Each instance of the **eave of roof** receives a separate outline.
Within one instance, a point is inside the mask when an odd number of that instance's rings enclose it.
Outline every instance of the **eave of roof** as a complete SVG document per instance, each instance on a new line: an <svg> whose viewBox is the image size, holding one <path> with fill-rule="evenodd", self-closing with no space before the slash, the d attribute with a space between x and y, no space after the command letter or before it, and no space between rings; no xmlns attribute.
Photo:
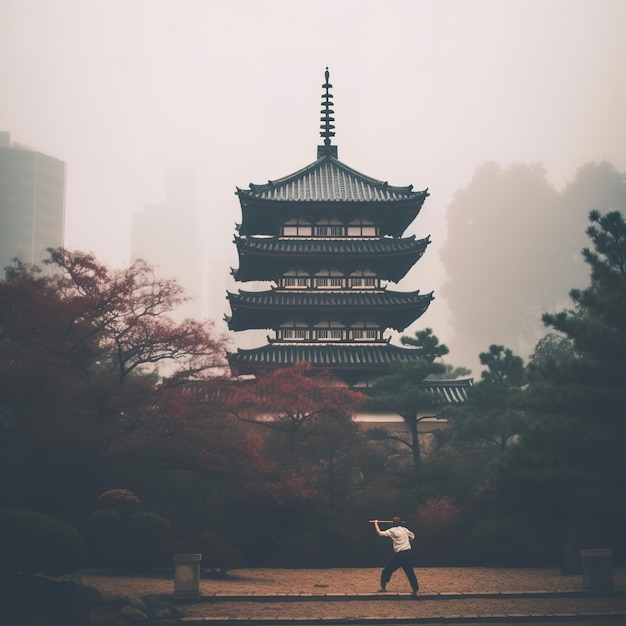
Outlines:
<svg viewBox="0 0 626 626"><path fill-rule="evenodd" d="M419 290L410 292L401 292L386 290L374 293L368 292L349 292L345 291L335 292L326 291L322 292L305 291L293 292L271 290L258 292L240 291L236 294L228 291L227 296L231 304L257 308L280 308L284 307L307 308L325 308L329 307L338 308L347 307L351 308L392 307L411 306L418 304L428 303L434 298L433 293L421 294Z"/></svg>
<svg viewBox="0 0 626 626"><path fill-rule="evenodd" d="M432 293L422 295L418 292L395 292L387 291L375 293L361 292L350 293L346 292L283 292L271 290L263 292L241 292L237 294L227 293L232 312L232 316L224 316L229 328L233 331L256 329L276 329L291 319L298 318L312 324L329 315L334 319L347 325L354 319L360 319L366 316L383 328L392 328L400 332L424 314L434 297Z"/></svg>
<svg viewBox="0 0 626 626"><path fill-rule="evenodd" d="M248 189L237 188L236 192L242 202L249 198L275 202L292 202L296 201L317 202L391 202L422 201L429 195L427 189L420 191L413 191L412 185L406 186L393 186L384 181L367 176L348 166L329 154L325 154L314 162L291 174L264 184L250 184Z"/></svg>
<svg viewBox="0 0 626 626"><path fill-rule="evenodd" d="M473 378L450 380L442 380L424 381L428 389L442 398L446 402L450 404L456 404L465 402L468 398L468 389L473 386Z"/></svg>
<svg viewBox="0 0 626 626"><path fill-rule="evenodd" d="M365 267L375 272L380 279L398 282L422 256L430 242L429 238L416 240L414 236L406 239L388 238L369 240L348 239L336 240L292 239L240 237L235 239L239 257L239 269L230 271L237 281L266 280L274 280L285 272L285 264L315 272L328 265L343 267L346 273Z"/></svg>
<svg viewBox="0 0 626 626"><path fill-rule="evenodd" d="M421 358L421 350L400 347L392 344L366 345L343 344L314 346L307 345L271 344L253 349L240 349L236 352L227 354L229 362L234 369L251 372L256 369L286 367L302 361L310 363L315 367L332 370L367 371L384 371L392 364L399 361L411 361ZM468 398L468 389L473 386L473 378L454 380L441 380L425 381L425 386L440 397L442 401L451 404L464 403Z"/></svg>
<svg viewBox="0 0 626 626"><path fill-rule="evenodd" d="M292 344L270 344L254 349L240 349L235 353L228 354L228 360L241 364L251 364L267 366L286 366L303 361L311 363L314 367L357 368L385 367L399 360L409 361L421 358L421 350L405 348L386 343L378 345L337 344L331 345L326 344L317 346Z"/></svg>
<svg viewBox="0 0 626 626"><path fill-rule="evenodd" d="M406 238L394 238L388 237L372 239L345 238L341 239L321 239L295 238L289 239L274 237L235 237L235 242L239 250L251 253L264 254L292 255L296 254L300 256L305 255L383 255L400 254L416 251L424 251L431 241L429 237L417 240L414 235Z"/></svg>

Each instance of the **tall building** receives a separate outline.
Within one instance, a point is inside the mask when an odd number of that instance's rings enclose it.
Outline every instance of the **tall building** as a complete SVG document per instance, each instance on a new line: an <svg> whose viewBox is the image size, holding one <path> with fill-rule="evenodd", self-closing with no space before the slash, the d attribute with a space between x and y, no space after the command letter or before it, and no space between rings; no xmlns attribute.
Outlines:
<svg viewBox="0 0 626 626"><path fill-rule="evenodd" d="M231 331L267 329L273 332L265 346L249 350L239 349L228 356L233 375L256 374L265 369L288 366L298 361L306 361L329 370L351 387L368 388L394 361L418 359L422 351L390 344L389 329L402 332L426 311L433 297L432 293L396 291L388 285L398 283L421 257L429 244L429 238L404 237L404 232L418 215L428 194L428 190L414 191L412 186L395 186L356 171L338 160L338 147L331 144L334 133L331 86L327 69L322 98L321 136L324 140L317 150L317 160L292 174L263 184L250 184L248 189L237 189L242 215L235 239L240 265L232 274L237 282L265 281L271 283L270 290L227 293L232 313L226 320Z"/></svg>
<svg viewBox="0 0 626 626"><path fill-rule="evenodd" d="M134 260L141 258L154 267L157 275L162 278L175 278L184 289L189 300L171 315L179 319L186 317L198 319L202 316L202 266L197 208L197 194L195 177L191 173L184 170L177 170L169 173L167 180L165 203L146 205L142 211L134 214L132 218L131 255Z"/></svg>
<svg viewBox="0 0 626 626"><path fill-rule="evenodd" d="M0 269L3 271L15 257L27 263L39 264L45 257L45 249L64 246L66 166L63 161L28 148L11 144L10 132L0 132Z"/></svg>

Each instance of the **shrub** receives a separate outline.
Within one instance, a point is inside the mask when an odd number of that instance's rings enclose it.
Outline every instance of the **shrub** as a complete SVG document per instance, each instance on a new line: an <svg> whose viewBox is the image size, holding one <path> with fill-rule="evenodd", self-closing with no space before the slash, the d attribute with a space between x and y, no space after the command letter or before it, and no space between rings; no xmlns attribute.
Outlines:
<svg viewBox="0 0 626 626"><path fill-rule="evenodd" d="M235 548L225 543L218 533L202 532L194 539L185 543L184 548L186 552L193 553L200 553L202 556L202 564L204 568L211 570L215 573L223 575L229 570L241 567L242 563L241 553Z"/></svg>
<svg viewBox="0 0 626 626"><path fill-rule="evenodd" d="M167 534L170 528L169 522L155 513L141 510L141 500L131 491L124 489L113 489L105 492L98 498L97 503L100 507L89 516L89 540L91 558L94 565L123 569L144 570L159 566L165 566L171 563L171 555L170 544L167 540Z"/></svg>
<svg viewBox="0 0 626 626"><path fill-rule="evenodd" d="M540 520L533 524L526 520L510 516L490 516L478 523L471 534L470 540L481 563L488 566L509 567L524 567L551 566L559 563L562 556L562 549L542 526Z"/></svg>
<svg viewBox="0 0 626 626"><path fill-rule="evenodd" d="M83 538L73 526L55 517L46 514L19 508L0 509L0 552L3 556L0 560L0 570L4 576L20 573L55 575L72 574L82 567L85 555Z"/></svg>
<svg viewBox="0 0 626 626"><path fill-rule="evenodd" d="M134 514L129 517L129 523L135 532L142 533L151 533L170 530L170 523L162 517L152 512L143 511Z"/></svg>
<svg viewBox="0 0 626 626"><path fill-rule="evenodd" d="M104 492L98 499L97 503L100 508L109 509L116 511L121 515L129 515L139 511L141 504L140 499L131 491L124 489L113 489Z"/></svg>
<svg viewBox="0 0 626 626"><path fill-rule="evenodd" d="M415 523L413 527L416 537L414 548L420 563L434 565L459 565L465 559L465 530L461 522L461 509L451 497L441 497L426 501L418 509Z"/></svg>

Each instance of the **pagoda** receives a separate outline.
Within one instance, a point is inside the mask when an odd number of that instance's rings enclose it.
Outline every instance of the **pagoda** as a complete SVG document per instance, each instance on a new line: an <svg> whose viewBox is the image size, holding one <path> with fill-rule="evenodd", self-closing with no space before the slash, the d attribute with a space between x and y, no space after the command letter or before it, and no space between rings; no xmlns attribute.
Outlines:
<svg viewBox="0 0 626 626"><path fill-rule="evenodd" d="M227 356L233 376L253 374L303 361L331 372L351 387L367 388L395 362L419 359L422 350L394 346L386 334L391 329L402 332L425 312L433 298L433 293L396 291L388 286L399 282L422 256L430 242L429 237L420 239L402 234L419 214L429 190L414 191L412 186L394 186L356 171L338 160L337 146L332 144L334 115L329 72L326 68L322 99L321 135L324 144L317 147L317 160L292 174L244 189L237 188L242 217L234 239L238 251L239 267L230 271L237 282L261 281L269 283L267 290L226 292L232 314L225 319L231 332L265 328L271 332L266 345L253 349L239 349Z"/></svg>

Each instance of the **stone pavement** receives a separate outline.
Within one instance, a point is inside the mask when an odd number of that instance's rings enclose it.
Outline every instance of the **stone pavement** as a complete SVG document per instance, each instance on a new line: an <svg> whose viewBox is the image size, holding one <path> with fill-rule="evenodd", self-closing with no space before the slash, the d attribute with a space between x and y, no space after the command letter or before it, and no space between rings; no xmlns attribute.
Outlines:
<svg viewBox="0 0 626 626"><path fill-rule="evenodd" d="M254 624L334 624L338 623L369 624L413 623L417 624L456 623L526 623L556 621L572 624L611 618L622 624L626 624L626 599L623 594L595 596L588 594L492 594L480 594L423 596L416 600L408 595L382 598L365 595L357 596L312 596L287 599L283 598L220 598L178 607L184 613L180 623L188 625L206 625L226 622Z"/></svg>
<svg viewBox="0 0 626 626"><path fill-rule="evenodd" d="M104 573L82 573L83 583L94 586L108 597L157 595L170 598L181 613L178 623L187 626L210 626L223 623L256 625L353 624L543 624L549 622L576 625L596 623L626 624L626 569L613 568L613 586L608 589L584 589L582 575L563 576L557 568L516 569L494 568L416 568L420 584L420 597L414 600L402 571L395 572L386 593L377 593L380 569L364 568L335 568L298 570L248 569L233 570L225 579L210 579L203 573L200 584L201 597L195 600L175 599L172 577L128 577L108 576Z"/></svg>

